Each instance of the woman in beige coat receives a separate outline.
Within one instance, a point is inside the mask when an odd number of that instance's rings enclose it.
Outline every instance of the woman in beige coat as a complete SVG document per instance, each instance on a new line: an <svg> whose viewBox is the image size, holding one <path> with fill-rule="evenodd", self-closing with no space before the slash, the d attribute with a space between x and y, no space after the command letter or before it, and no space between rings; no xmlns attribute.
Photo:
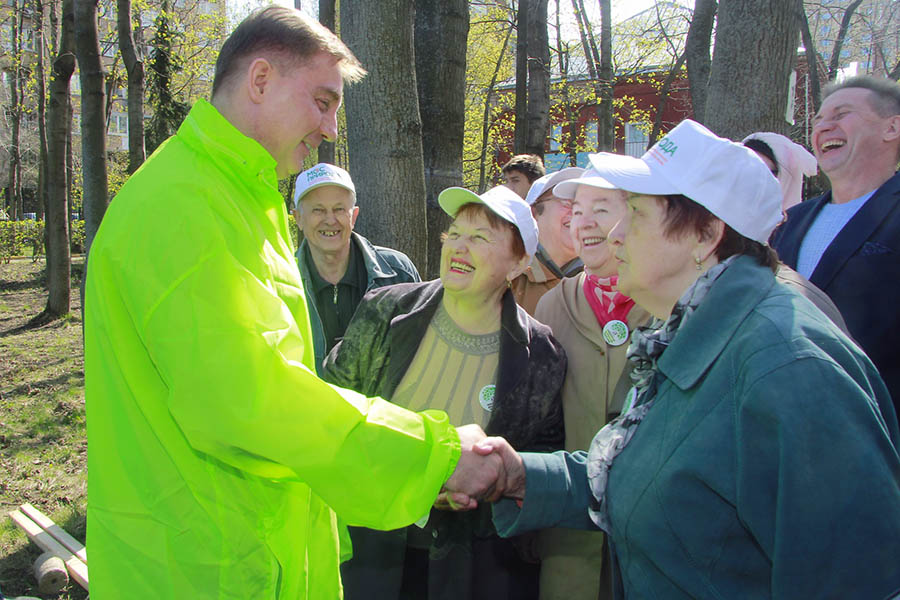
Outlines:
<svg viewBox="0 0 900 600"><path fill-rule="evenodd" d="M567 451L587 450L596 432L621 411L625 396L631 385L626 351L631 330L649 321L649 314L616 290L616 260L606 240L607 234L626 211L625 192L616 189L591 168L580 177L559 184L553 189L556 197L573 200L571 230L575 247L585 266L584 273L566 279L540 299L535 314L537 319L551 327L554 336L564 348L569 359L569 368L562 390L566 437L565 446ZM552 528L540 533L540 551L542 559L540 595L541 600L595 600L611 597L607 568L601 568L605 551L603 533Z"/></svg>

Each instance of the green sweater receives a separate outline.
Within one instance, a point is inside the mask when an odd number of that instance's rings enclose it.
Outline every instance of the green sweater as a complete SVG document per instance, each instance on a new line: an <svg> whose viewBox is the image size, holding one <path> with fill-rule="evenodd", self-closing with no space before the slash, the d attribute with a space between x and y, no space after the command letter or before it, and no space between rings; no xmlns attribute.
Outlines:
<svg viewBox="0 0 900 600"><path fill-rule="evenodd" d="M241 134L207 102L199 101L179 129L125 185L110 206L91 249L85 302L85 364L89 455L88 534L92 598L216 599L309 598L333 600L340 597L337 513L345 522L377 528L401 528L427 513L439 489L454 469L459 452L458 437L442 412L411 413L384 401L326 384L315 376L310 326L299 273L289 246L288 219L275 177L275 160L257 143Z"/></svg>

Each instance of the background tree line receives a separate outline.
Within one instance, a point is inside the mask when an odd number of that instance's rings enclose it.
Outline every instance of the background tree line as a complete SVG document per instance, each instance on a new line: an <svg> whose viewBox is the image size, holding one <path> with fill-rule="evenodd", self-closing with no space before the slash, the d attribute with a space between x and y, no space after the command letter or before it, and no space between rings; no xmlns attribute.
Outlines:
<svg viewBox="0 0 900 600"><path fill-rule="evenodd" d="M349 168L358 189L362 209L357 228L378 243L403 249L429 277L438 274L439 234L449 222L435 201L442 189L459 184L481 192L498 180L498 152L544 154L547 141L574 162L580 152L614 149L617 113L627 109L644 127L650 144L672 125L661 118L674 86L687 85L693 117L723 136L737 138L759 129L801 136L787 114L800 43L805 47L813 113L818 106L823 82L836 78L854 57L872 72L898 79L898 3L887 0L697 0L691 4L658 0L638 15L614 22L612 0L386 0L294 1L337 32L371 72L361 83L347 89L339 142L324 145L313 159L335 162ZM87 251L109 202L124 180L177 127L196 98L209 95L216 52L229 28L223 3L200 0L2 0L0 81L3 207L10 218L22 218L27 201L45 221L49 299L40 321L69 311L70 222L73 211L84 216ZM630 78L651 81L656 90L656 105L645 109L614 89ZM578 124L584 106L597 113L590 131ZM292 181L281 183L287 202Z"/></svg>

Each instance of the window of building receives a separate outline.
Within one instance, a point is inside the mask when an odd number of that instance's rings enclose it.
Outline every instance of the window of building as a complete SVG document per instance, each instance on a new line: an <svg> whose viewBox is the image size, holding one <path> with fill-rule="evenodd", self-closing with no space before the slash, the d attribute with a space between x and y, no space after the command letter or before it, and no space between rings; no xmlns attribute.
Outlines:
<svg viewBox="0 0 900 600"><path fill-rule="evenodd" d="M625 155L639 158L646 152L648 144L649 138L647 131L649 127L648 123L638 122L629 122L625 124Z"/></svg>
<svg viewBox="0 0 900 600"><path fill-rule="evenodd" d="M111 135L118 135L127 136L128 132L128 119L126 114L113 113L110 118L108 132Z"/></svg>
<svg viewBox="0 0 900 600"><path fill-rule="evenodd" d="M553 125L551 128L551 133L549 143L549 151L555 153L560 151L562 139L562 125Z"/></svg>
<svg viewBox="0 0 900 600"><path fill-rule="evenodd" d="M598 125L597 121L590 121L585 124L584 135L584 143L586 148L590 150L596 150L598 147Z"/></svg>
<svg viewBox="0 0 900 600"><path fill-rule="evenodd" d="M22 33L21 43L23 50L34 52L35 50L35 35L34 30L29 28L22 29Z"/></svg>

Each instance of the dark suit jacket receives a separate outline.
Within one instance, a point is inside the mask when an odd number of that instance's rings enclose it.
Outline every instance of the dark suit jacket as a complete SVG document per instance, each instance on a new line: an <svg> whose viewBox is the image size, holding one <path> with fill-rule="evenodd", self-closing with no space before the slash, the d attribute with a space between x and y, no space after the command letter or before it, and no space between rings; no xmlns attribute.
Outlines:
<svg viewBox="0 0 900 600"><path fill-rule="evenodd" d="M895 408L900 409L900 299L900 172L883 184L838 234L826 250L809 280L830 296L839 309L851 334L877 367L891 394ZM789 209L787 219L773 234L772 243L782 261L796 269L799 248L809 228L822 208L832 198L829 192L822 196L801 203Z"/></svg>

